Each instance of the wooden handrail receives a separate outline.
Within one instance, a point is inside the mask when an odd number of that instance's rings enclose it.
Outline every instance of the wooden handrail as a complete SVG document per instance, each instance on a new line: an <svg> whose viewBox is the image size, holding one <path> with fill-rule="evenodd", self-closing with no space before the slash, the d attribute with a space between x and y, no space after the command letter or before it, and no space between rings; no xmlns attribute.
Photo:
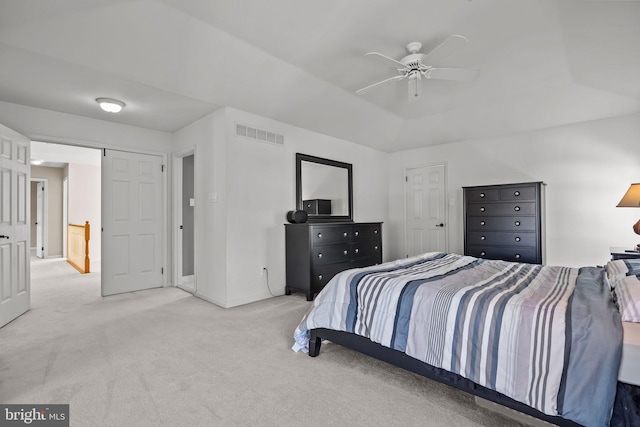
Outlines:
<svg viewBox="0 0 640 427"><path fill-rule="evenodd" d="M67 261L81 273L89 273L90 271L89 245L90 235L90 226L89 221L86 221L84 225L73 224L69 224L67 233L68 237L67 254ZM84 268L80 266L84 264Z"/></svg>

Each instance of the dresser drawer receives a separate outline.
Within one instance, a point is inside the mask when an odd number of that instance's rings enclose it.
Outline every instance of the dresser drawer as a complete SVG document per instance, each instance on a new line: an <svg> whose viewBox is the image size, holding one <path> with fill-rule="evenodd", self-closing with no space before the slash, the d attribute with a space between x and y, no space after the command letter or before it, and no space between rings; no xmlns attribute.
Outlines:
<svg viewBox="0 0 640 427"><path fill-rule="evenodd" d="M536 187L532 186L526 186L522 187L513 187L500 189L500 200L505 201L515 200L534 201L536 198Z"/></svg>
<svg viewBox="0 0 640 427"><path fill-rule="evenodd" d="M512 215L536 215L536 204L533 202L506 202L504 203L470 203L467 207L467 215L473 216Z"/></svg>
<svg viewBox="0 0 640 427"><path fill-rule="evenodd" d="M520 248L516 247L471 246L467 246L466 255L474 256L478 258L493 259L497 259L515 262L538 263L537 256L537 252L536 248L528 247L524 247Z"/></svg>
<svg viewBox="0 0 640 427"><path fill-rule="evenodd" d="M470 231L516 231L520 230L525 231L536 231L536 217L526 217L515 216L511 217L467 217L467 229Z"/></svg>
<svg viewBox="0 0 640 427"><path fill-rule="evenodd" d="M323 265L317 265L312 268L311 277L311 285L313 290L319 290L323 288L336 274L340 272L348 269L353 268L351 261L346 262Z"/></svg>
<svg viewBox="0 0 640 427"><path fill-rule="evenodd" d="M467 233L467 245L495 245L504 246L527 247L525 246L535 247L537 241L535 233L529 232L470 232Z"/></svg>
<svg viewBox="0 0 640 427"><path fill-rule="evenodd" d="M338 244L336 245L322 245L314 247L311 251L311 264L318 265L349 261L353 255L352 248L347 244Z"/></svg>
<svg viewBox="0 0 640 427"><path fill-rule="evenodd" d="M466 191L465 195L468 202L496 201L498 201L500 196L499 189L471 189Z"/></svg>
<svg viewBox="0 0 640 427"><path fill-rule="evenodd" d="M360 242L354 243L350 245L350 252L354 258L370 257L381 253L381 246L378 242L372 241L368 241L366 242Z"/></svg>
<svg viewBox="0 0 640 427"><path fill-rule="evenodd" d="M379 225L369 225L365 224L363 225L357 225L353 227L353 232L352 241L357 242L359 241L374 240L380 241L381 237L381 229Z"/></svg>
<svg viewBox="0 0 640 427"><path fill-rule="evenodd" d="M311 235L311 243L313 246L326 244L345 243L350 242L351 226L331 227L314 226L310 231Z"/></svg>

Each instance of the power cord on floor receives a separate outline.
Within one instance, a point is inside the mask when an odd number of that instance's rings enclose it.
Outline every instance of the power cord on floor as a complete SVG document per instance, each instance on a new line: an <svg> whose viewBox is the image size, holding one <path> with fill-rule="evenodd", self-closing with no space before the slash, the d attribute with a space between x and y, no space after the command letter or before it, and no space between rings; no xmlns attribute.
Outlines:
<svg viewBox="0 0 640 427"><path fill-rule="evenodd" d="M270 294L274 297L278 296L279 295L275 295L271 290L269 284L269 273L267 268L265 267L263 267L263 271L265 272L266 278L266 285Z"/></svg>

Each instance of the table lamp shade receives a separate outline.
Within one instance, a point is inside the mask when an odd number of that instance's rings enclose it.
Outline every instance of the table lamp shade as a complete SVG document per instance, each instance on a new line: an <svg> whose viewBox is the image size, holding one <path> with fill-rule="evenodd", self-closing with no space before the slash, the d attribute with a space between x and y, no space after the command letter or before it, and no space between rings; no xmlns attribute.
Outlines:
<svg viewBox="0 0 640 427"><path fill-rule="evenodd" d="M633 183L629 188L623 197L617 205L617 207L633 207L640 208L640 183ZM640 235L640 220L634 224L633 228L635 233Z"/></svg>
<svg viewBox="0 0 640 427"><path fill-rule="evenodd" d="M635 207L640 208L640 183L633 183L629 188L623 197L617 205L617 207Z"/></svg>

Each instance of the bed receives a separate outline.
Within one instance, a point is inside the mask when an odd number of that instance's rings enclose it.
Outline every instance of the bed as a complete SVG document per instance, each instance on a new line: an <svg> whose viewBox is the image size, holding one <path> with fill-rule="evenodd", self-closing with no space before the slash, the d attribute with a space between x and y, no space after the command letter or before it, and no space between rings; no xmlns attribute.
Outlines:
<svg viewBox="0 0 640 427"><path fill-rule="evenodd" d="M612 416L622 349L623 335L620 312L612 298L612 277L628 277L624 272L595 267L569 268L480 259L456 254L428 253L423 255L360 269L348 270L335 276L315 299L313 306L296 328L294 350L307 351L311 357L318 356L322 340L329 340L532 416L562 426L608 426Z"/></svg>

